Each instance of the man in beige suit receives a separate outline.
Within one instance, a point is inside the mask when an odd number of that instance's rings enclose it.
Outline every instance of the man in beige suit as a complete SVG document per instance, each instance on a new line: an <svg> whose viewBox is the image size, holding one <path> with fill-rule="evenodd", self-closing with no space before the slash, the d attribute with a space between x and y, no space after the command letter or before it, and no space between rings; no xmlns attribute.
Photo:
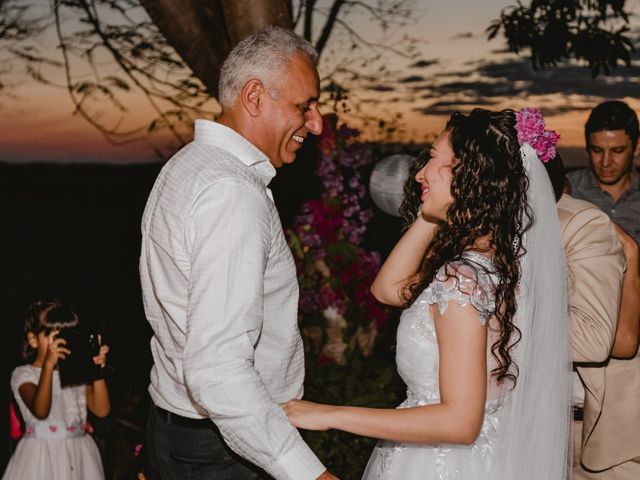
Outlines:
<svg viewBox="0 0 640 480"><path fill-rule="evenodd" d="M628 273L637 270L637 248L634 255L628 235L622 238L625 244L624 253L616 231L616 227L606 214L591 203L561 193L564 180L562 164L559 158L546 165L556 192L558 212L567 265L570 313L572 354L576 370L574 402L576 414L574 424L574 479L640 479L640 463L632 460L640 455L640 360L619 360L611 357L612 352L628 356L629 344L637 346L637 338L627 338L619 332L627 332L626 324L633 322L637 312L624 311L624 296L634 293L627 285L635 281L632 275L625 275L625 252L629 257ZM618 317L622 328L618 328Z"/></svg>

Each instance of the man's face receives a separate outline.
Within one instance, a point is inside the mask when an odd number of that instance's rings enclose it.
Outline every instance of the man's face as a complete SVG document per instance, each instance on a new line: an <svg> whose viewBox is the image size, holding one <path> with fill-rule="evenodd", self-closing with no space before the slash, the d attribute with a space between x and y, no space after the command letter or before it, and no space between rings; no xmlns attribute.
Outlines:
<svg viewBox="0 0 640 480"><path fill-rule="evenodd" d="M615 185L626 178L631 175L634 155L631 139L624 130L603 130L597 132L591 133L589 137L589 144L587 148L589 155L591 168L600 184L605 185Z"/></svg>
<svg viewBox="0 0 640 480"><path fill-rule="evenodd" d="M321 115L318 109L319 81L316 69L306 56L299 54L293 56L274 84L269 87L276 91L270 91L276 98L266 95L264 101L260 124L258 125L260 141L259 147L267 156L275 167L280 167L286 163L291 163L295 160L297 151L309 134L319 135L322 131L323 124Z"/></svg>

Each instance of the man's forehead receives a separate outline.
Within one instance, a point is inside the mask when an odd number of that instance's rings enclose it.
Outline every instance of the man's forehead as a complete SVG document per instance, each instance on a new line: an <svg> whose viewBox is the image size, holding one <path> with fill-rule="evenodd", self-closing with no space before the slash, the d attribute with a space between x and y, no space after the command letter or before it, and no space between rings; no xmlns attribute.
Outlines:
<svg viewBox="0 0 640 480"><path fill-rule="evenodd" d="M317 101L319 96L319 77L316 67L306 55L300 54L295 54L291 59L285 71L289 81L293 83L292 87L299 97L301 97L301 101Z"/></svg>
<svg viewBox="0 0 640 480"><path fill-rule="evenodd" d="M601 130L593 132L589 135L589 140L591 145L605 144L609 145L614 143L620 145L626 145L631 143L631 139L625 130L622 129L618 130Z"/></svg>

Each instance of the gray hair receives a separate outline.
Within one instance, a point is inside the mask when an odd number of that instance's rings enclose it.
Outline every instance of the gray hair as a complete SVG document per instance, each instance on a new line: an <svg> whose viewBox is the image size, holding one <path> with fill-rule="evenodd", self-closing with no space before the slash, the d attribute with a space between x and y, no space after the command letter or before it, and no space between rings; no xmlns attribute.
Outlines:
<svg viewBox="0 0 640 480"><path fill-rule="evenodd" d="M234 47L222 65L219 83L219 102L224 107L230 107L234 102L238 94L247 81L253 78L259 79L269 87L273 86L275 78L282 70L296 53L301 53L307 56L313 65L317 64L318 55L313 46L307 41L289 30L274 26L269 26L244 39ZM271 96L277 95L276 91L271 91Z"/></svg>

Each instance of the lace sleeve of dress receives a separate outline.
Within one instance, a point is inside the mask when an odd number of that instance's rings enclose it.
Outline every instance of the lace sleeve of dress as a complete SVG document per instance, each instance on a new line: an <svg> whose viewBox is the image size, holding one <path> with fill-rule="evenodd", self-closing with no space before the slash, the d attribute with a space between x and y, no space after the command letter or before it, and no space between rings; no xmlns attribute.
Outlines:
<svg viewBox="0 0 640 480"><path fill-rule="evenodd" d="M23 365L16 368L13 372L11 378L11 388L14 395L18 395L18 391L21 385L28 383L38 384L39 378L38 373L34 369L27 365Z"/></svg>
<svg viewBox="0 0 640 480"><path fill-rule="evenodd" d="M491 277L483 267L460 261L448 263L441 267L429 288L430 292L428 303L438 305L439 314L444 315L450 301L454 300L461 306L471 305L478 311L481 324L485 325L495 310L495 286Z"/></svg>

